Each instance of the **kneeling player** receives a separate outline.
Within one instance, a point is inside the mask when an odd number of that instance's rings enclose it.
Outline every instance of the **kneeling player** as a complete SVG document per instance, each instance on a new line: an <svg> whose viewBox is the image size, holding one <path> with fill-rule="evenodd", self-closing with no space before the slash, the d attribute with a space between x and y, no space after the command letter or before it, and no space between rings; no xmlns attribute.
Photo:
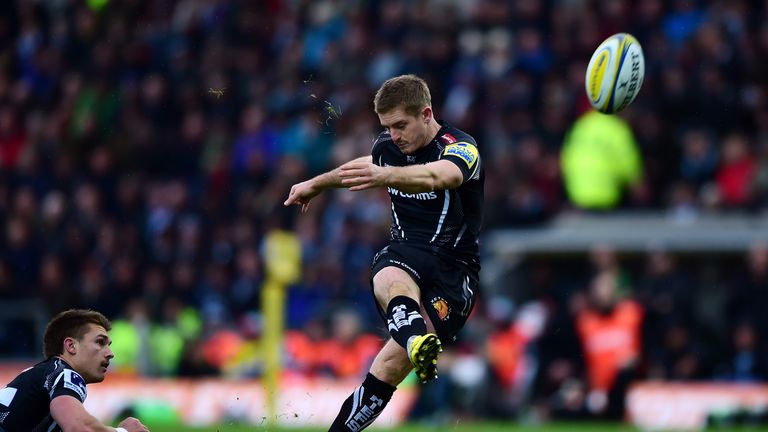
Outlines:
<svg viewBox="0 0 768 432"><path fill-rule="evenodd" d="M110 362L114 355L110 348L111 342L107 333L111 328L111 323L100 313L89 310L69 310L59 314L48 323L44 336L43 349L46 359L21 373L0 391L0 432L67 432L71 431L106 432L148 432L147 428L137 419L129 417L122 421L117 428L105 426L86 411L83 405L87 395L86 384L103 382Z"/></svg>

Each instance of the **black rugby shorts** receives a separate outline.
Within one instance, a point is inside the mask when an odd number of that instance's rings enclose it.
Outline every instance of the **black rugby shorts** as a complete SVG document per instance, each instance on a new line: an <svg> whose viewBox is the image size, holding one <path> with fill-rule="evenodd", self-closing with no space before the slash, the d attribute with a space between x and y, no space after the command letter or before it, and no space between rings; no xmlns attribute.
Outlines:
<svg viewBox="0 0 768 432"><path fill-rule="evenodd" d="M450 344L455 341L458 333L464 325L474 306L479 284L477 272L470 269L459 261L446 258L429 251L402 244L391 244L380 251L374 256L371 272L371 284L373 288L373 277L383 268L392 266L400 268L410 275L420 288L420 298L423 309L427 312L439 338L443 343ZM386 323L385 311L376 303L382 317Z"/></svg>

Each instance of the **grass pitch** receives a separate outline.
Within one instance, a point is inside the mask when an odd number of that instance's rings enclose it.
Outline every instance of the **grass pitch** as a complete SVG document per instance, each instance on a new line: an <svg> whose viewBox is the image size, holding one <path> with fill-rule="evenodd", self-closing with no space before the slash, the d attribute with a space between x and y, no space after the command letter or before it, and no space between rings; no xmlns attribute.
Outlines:
<svg viewBox="0 0 768 432"><path fill-rule="evenodd" d="M433 425L411 424L403 425L395 428L379 427L371 427L365 430L378 431L407 432L433 432L437 431L446 432L495 432L499 431L510 432L634 432L639 430L628 425L596 423L570 423L522 426L511 423L458 423L449 425ZM223 424L218 426L203 428L197 428L174 426L153 426L149 428L153 432L242 432L249 431L292 432L324 432L328 429L314 428L277 428L240 425L231 425Z"/></svg>
<svg viewBox="0 0 768 432"><path fill-rule="evenodd" d="M373 426L365 430L387 432L494 432L502 431L507 432L637 432L641 430L625 424L597 423L561 423L538 425L520 425L513 422L508 423L461 423L446 425L408 424L393 428ZM274 432L325 432L328 428L276 428L261 426L222 424L222 425L203 428L196 428L174 425L150 426L151 432L242 432L265 431ZM713 428L705 430L718 431L768 432L768 427L761 426L753 427Z"/></svg>

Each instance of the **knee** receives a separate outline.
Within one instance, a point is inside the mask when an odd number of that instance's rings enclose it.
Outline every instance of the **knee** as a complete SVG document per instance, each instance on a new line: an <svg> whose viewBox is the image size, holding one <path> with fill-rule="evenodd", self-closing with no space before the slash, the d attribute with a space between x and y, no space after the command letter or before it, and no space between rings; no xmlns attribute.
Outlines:
<svg viewBox="0 0 768 432"><path fill-rule="evenodd" d="M411 284L398 278L387 277L387 275L381 275L381 273L374 278L373 289L374 295L381 306L385 309L391 299L397 296L406 296L414 299L419 303L419 292L415 284Z"/></svg>
<svg viewBox="0 0 768 432"><path fill-rule="evenodd" d="M373 292L376 299L382 307L386 310L387 305L390 299L389 296L389 286L384 284L378 283L374 283Z"/></svg>
<svg viewBox="0 0 768 432"><path fill-rule="evenodd" d="M397 296L402 295L413 297L411 291L407 285L398 281L386 281L381 283L375 283L373 291L375 296L379 302L383 304L385 308L391 299Z"/></svg>

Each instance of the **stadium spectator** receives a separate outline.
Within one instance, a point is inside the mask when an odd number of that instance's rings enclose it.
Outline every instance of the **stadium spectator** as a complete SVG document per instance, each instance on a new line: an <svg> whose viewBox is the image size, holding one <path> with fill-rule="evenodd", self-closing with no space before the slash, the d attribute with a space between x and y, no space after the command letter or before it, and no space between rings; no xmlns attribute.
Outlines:
<svg viewBox="0 0 768 432"><path fill-rule="evenodd" d="M570 200L576 207L587 210L610 210L620 205L625 197L625 189L630 188L631 203L639 204L641 199L641 188L643 179L642 158L636 146L633 134L629 125L621 118L590 111L581 116L573 125L566 136L561 155L561 162L566 191Z"/></svg>
<svg viewBox="0 0 768 432"><path fill-rule="evenodd" d="M633 300L623 299L618 295L617 278L616 273L604 272L595 277L590 287L587 307L576 314L576 326L586 363L589 387L587 399L587 407L589 411L612 418L620 418L624 411L624 395L627 387L636 376L641 357L642 343L641 329L643 318L643 308Z"/></svg>
<svg viewBox="0 0 768 432"><path fill-rule="evenodd" d="M731 280L727 282L726 312L728 316L728 322L733 323L747 321L755 323L757 336L762 339L761 344L768 341L768 324L762 317L764 306L768 304L768 245L760 242L754 244L746 254L745 261L738 272L733 275Z"/></svg>
<svg viewBox="0 0 768 432"><path fill-rule="evenodd" d="M651 379L687 382L705 378L708 373L708 356L692 331L695 327L682 320L675 320L667 323L659 339L646 338L648 349L647 348L648 377Z"/></svg>
<svg viewBox="0 0 768 432"><path fill-rule="evenodd" d="M695 128L684 132L682 139L682 153L680 171L681 177L696 188L698 191L714 179L719 160L719 156L710 133L702 128Z"/></svg>
<svg viewBox="0 0 768 432"><path fill-rule="evenodd" d="M731 329L728 353L724 362L717 367L714 375L716 379L745 383L755 383L764 382L768 373L768 367L766 360L765 347L762 345L755 326L749 320L738 323Z"/></svg>
<svg viewBox="0 0 768 432"><path fill-rule="evenodd" d="M745 208L751 207L754 201L754 191L753 187L757 164L751 153L745 137L741 134L735 133L725 137L722 150L722 163L716 175L718 189L724 205L728 207Z"/></svg>
<svg viewBox="0 0 768 432"><path fill-rule="evenodd" d="M669 327L675 323L681 323L686 326L694 324L693 296L694 288L690 276L680 267L675 256L662 245L653 245L646 254L646 268L638 286L636 297L645 311L645 317L643 321L643 330L644 350L652 355L659 349L664 349L657 345L664 339Z"/></svg>

